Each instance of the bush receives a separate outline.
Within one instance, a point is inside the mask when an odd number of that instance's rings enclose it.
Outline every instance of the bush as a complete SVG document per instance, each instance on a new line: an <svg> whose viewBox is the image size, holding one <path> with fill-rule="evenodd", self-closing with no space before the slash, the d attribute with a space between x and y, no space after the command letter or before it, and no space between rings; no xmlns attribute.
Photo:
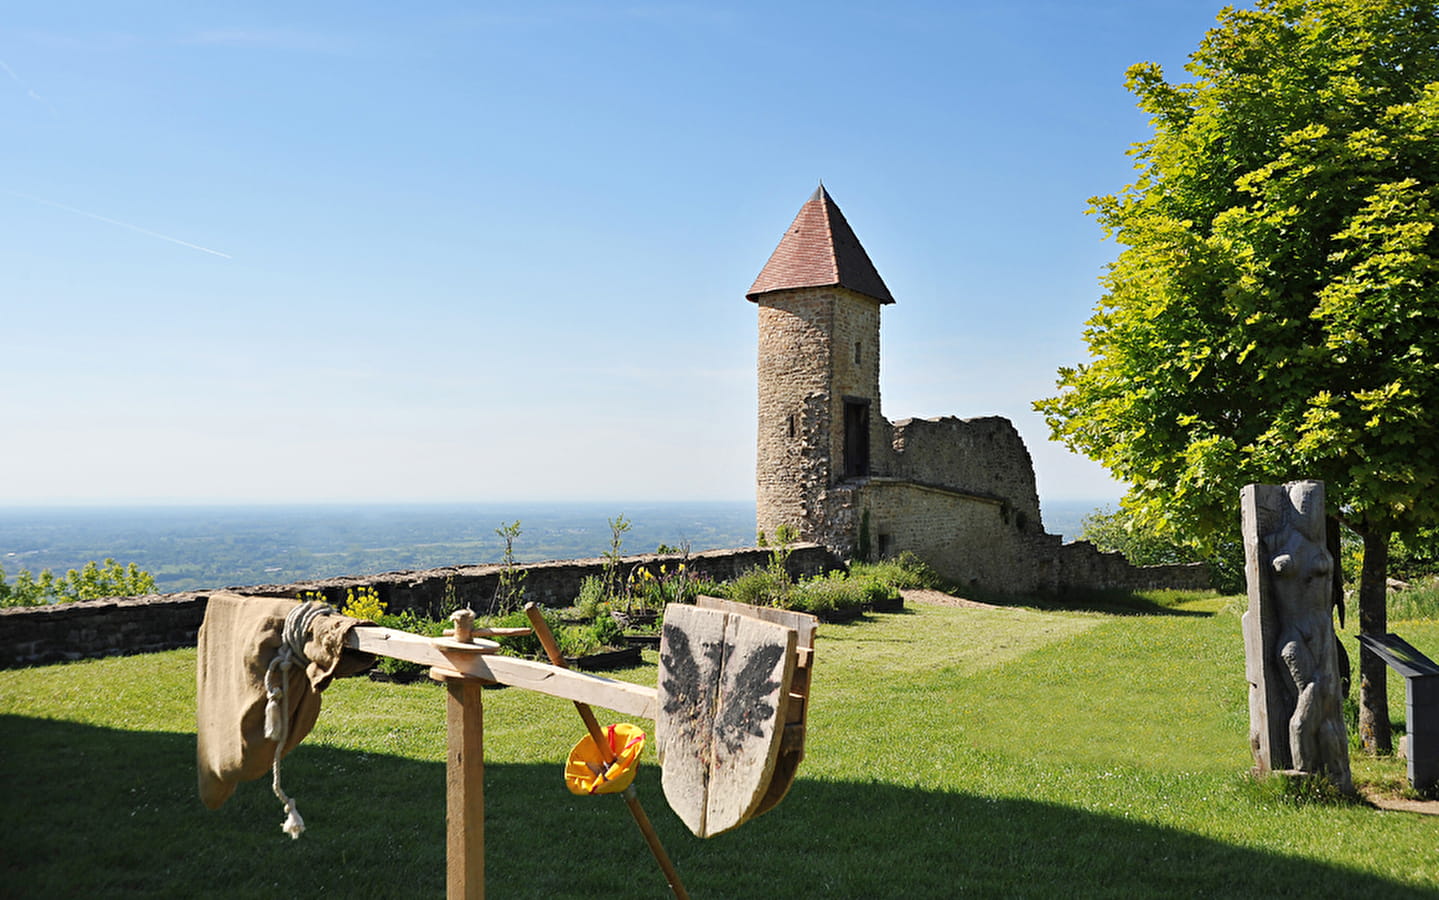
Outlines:
<svg viewBox="0 0 1439 900"><path fill-rule="evenodd" d="M726 592L727 598L738 602L761 606L782 605L792 587L787 578L783 578L771 568L753 568L739 576L730 583Z"/></svg>
<svg viewBox="0 0 1439 900"><path fill-rule="evenodd" d="M94 561L88 562L78 571L71 568L64 577L56 578L50 570L42 570L38 578L25 568L20 570L13 584L8 582L4 570L0 567L0 606L25 606L72 602L123 596L138 596L155 593L155 582L153 576L132 562L122 566L111 558L105 558L103 568Z"/></svg>
<svg viewBox="0 0 1439 900"><path fill-rule="evenodd" d="M619 647L624 645L622 630L618 622L605 610L596 615L590 628L598 646L608 646Z"/></svg>
<svg viewBox="0 0 1439 900"><path fill-rule="evenodd" d="M946 587L945 580L926 563L911 551L904 551L897 557L872 563L856 562L850 566L851 577L881 582L897 589L921 589L942 590Z"/></svg>
<svg viewBox="0 0 1439 900"><path fill-rule="evenodd" d="M696 596L727 597L727 587L725 583L706 578L700 578L695 581L694 592Z"/></svg>
<svg viewBox="0 0 1439 900"><path fill-rule="evenodd" d="M898 587L869 573L864 573L857 576L853 573L832 572L828 574L805 579L795 586L791 600L791 608L819 615L838 613L850 613L879 606L900 598L900 592Z"/></svg>
<svg viewBox="0 0 1439 900"><path fill-rule="evenodd" d="M601 607L608 603L610 598L606 595L604 578L593 575L584 577L575 605L582 618L593 619L603 611Z"/></svg>
<svg viewBox="0 0 1439 900"><path fill-rule="evenodd" d="M848 578L845 573L837 572L800 580L792 592L790 608L818 615L839 612L849 612L863 608L865 584Z"/></svg>

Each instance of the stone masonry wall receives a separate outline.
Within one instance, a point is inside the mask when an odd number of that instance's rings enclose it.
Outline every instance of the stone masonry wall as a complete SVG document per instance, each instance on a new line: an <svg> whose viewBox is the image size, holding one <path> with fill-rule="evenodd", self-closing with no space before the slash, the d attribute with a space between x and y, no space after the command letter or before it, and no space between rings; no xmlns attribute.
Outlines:
<svg viewBox="0 0 1439 900"><path fill-rule="evenodd" d="M875 478L856 493L859 527L868 522L871 556L894 556L910 550L931 565L935 570L956 583L1006 593L1066 593L1091 590L1133 591L1157 589L1208 590L1211 586L1208 568L1203 565L1133 566L1120 553L1103 553L1087 542L1063 543L1059 536L1044 533L1032 520L1021 520L1023 512L1002 501L938 489L897 479Z"/></svg>
<svg viewBox="0 0 1439 900"><path fill-rule="evenodd" d="M1201 591L1212 589L1210 568L1203 564L1140 566L1131 565L1120 553L1100 551L1087 541L1075 541L1059 547L1057 574L1060 590L1082 590L1086 589L1131 591L1164 589Z"/></svg>
<svg viewBox="0 0 1439 900"><path fill-rule="evenodd" d="M843 482L845 452L845 400L868 400L871 459L888 447L888 426L881 415L879 387L879 303L843 288L813 288L776 292L759 297L759 406L757 448L757 528L769 534L784 523L797 528L802 539L833 546L853 538L846 492L830 490Z"/></svg>
<svg viewBox="0 0 1439 900"><path fill-rule="evenodd" d="M862 490L861 511L867 510L872 552L892 556L911 550L941 574L959 584L1022 592L1044 589L1027 551L1029 544L1017 524L1015 515L1001 501L969 497L900 480L875 478Z"/></svg>
<svg viewBox="0 0 1439 900"><path fill-rule="evenodd" d="M209 591L134 598L119 598L48 606L0 608L0 668L157 651L195 645ZM298 583L229 588L240 594L297 598L305 592L320 592L331 605L342 605L348 589L371 586L394 613L408 609L427 615L439 615L449 586L460 604L483 612L493 600L501 567L492 565L353 576ZM583 578L602 572L603 559L538 563L524 566L526 599L556 607L569 605L577 595ZM700 577L724 581L770 561L770 552L758 549L706 551L689 557L687 568ZM788 562L792 576L811 575L834 569L838 563L827 549L808 543L796 547ZM637 565L679 562L681 557L648 555L623 558L621 569L626 574Z"/></svg>
<svg viewBox="0 0 1439 900"><path fill-rule="evenodd" d="M758 360L757 529L772 535L781 524L796 527L804 540L816 540L807 519L819 506L818 494L831 482L830 458L826 455L832 429L832 413L829 402L829 337L834 311L831 294L817 289L766 294L759 300Z"/></svg>
<svg viewBox="0 0 1439 900"><path fill-rule="evenodd" d="M888 441L888 426L882 417L879 377L880 303L844 289L831 289L830 297L836 311L833 317L833 342L831 350L832 386L829 398L831 427L829 435L830 453L835 469L831 474L831 483L845 479L845 404L847 400L869 401L869 438L871 465Z"/></svg>
<svg viewBox="0 0 1439 900"><path fill-rule="evenodd" d="M916 482L999 499L1006 502L1012 519L1008 522L1025 532L1042 533L1043 528L1032 460L1022 439L1009 420L992 416L967 419L951 417L928 419L905 419L894 424L885 475Z"/></svg>

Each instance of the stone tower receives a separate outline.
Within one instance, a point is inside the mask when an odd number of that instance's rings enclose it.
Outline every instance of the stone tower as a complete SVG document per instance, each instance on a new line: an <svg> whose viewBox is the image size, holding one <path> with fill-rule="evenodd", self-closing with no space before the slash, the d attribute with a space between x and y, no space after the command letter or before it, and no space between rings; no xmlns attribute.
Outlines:
<svg viewBox="0 0 1439 900"><path fill-rule="evenodd" d="M1084 541L1067 544L1044 530L1032 460L1014 424L999 416L885 419L879 401L881 307L895 301L837 205L821 185L802 207L746 295L758 308L757 527L772 538L780 526L792 526L800 539L821 544L843 560L870 560L913 553L950 581L1001 592L1057 591L1073 588L1207 587L1204 567L1133 567L1118 554L1103 554Z"/></svg>
<svg viewBox="0 0 1439 900"><path fill-rule="evenodd" d="M746 296L758 306L757 528L771 537L780 525L794 526L801 538L852 552L856 531L854 494L874 473L874 454L888 444L888 426L880 411L879 370L880 309L895 301L833 199L821 185L802 207Z"/></svg>

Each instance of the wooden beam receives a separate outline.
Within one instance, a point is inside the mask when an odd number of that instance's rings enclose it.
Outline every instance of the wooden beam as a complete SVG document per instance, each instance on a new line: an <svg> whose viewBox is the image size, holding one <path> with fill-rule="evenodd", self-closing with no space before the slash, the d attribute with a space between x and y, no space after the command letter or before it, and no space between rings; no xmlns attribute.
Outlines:
<svg viewBox="0 0 1439 900"><path fill-rule="evenodd" d="M453 657L484 653L495 653L500 647L493 641L479 639L466 646L450 638L436 639L396 629L370 625L356 625L347 635L346 646L358 650L392 657L422 664L450 666L450 661Z"/></svg>
<svg viewBox="0 0 1439 900"><path fill-rule="evenodd" d="M438 643L433 639L402 631L374 626L358 626L350 630L346 645L359 650L393 657L483 680L518 687L561 698L602 707L633 716L654 719L656 714L656 689L525 659L495 655L487 648L461 649L452 641Z"/></svg>

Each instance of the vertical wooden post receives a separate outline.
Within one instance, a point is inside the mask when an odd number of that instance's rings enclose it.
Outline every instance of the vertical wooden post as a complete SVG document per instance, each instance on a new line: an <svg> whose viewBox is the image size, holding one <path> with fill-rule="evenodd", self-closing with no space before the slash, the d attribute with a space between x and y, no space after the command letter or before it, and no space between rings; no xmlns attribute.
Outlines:
<svg viewBox="0 0 1439 900"><path fill-rule="evenodd" d="M484 781L482 683L472 678L447 678L447 724L448 740L447 763L447 900L484 900Z"/></svg>

